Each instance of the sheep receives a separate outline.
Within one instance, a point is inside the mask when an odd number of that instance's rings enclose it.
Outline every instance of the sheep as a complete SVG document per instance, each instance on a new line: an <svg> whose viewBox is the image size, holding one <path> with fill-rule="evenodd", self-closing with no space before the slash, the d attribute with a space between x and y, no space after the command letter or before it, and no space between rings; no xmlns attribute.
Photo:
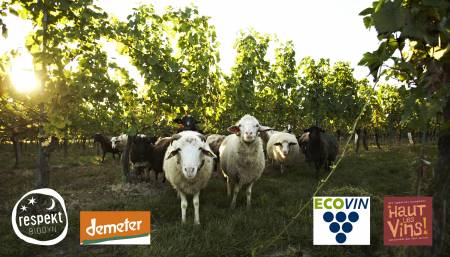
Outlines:
<svg viewBox="0 0 450 257"><path fill-rule="evenodd" d="M240 119L235 125L229 127L228 131L232 133L225 138L220 147L220 167L226 179L227 185L227 195L231 196L231 187L233 184L233 197L229 208L234 209L236 204L236 199L241 187L248 185L246 190L247 200L247 208L251 208L251 194L253 185L261 176L265 167L265 159L263 149L263 144L261 139L258 135L259 132L270 130L271 128L260 125L258 120L254 117L247 114Z"/></svg>
<svg viewBox="0 0 450 257"><path fill-rule="evenodd" d="M215 160L214 165L214 170L218 172L216 173L219 173L219 166L220 160L219 156L220 156L219 150L220 146L225 138L225 135L213 134L207 137L206 142L209 146L215 155L218 156Z"/></svg>
<svg viewBox="0 0 450 257"><path fill-rule="evenodd" d="M127 144L128 136L127 134L122 134L116 137L113 137L111 138L112 148L115 149L122 151L124 151L125 148Z"/></svg>
<svg viewBox="0 0 450 257"><path fill-rule="evenodd" d="M283 132L275 132L270 138L267 145L267 149L268 159L275 163L280 164L281 168L281 173L285 172L284 171L284 165L288 166L293 164L297 160L300 153L299 146L295 135L289 133Z"/></svg>
<svg viewBox="0 0 450 257"><path fill-rule="evenodd" d="M305 156L305 160L309 165L311 161L310 160L309 154L307 150L309 139L309 132L305 132L297 138L298 143L300 148L302 152Z"/></svg>
<svg viewBox="0 0 450 257"><path fill-rule="evenodd" d="M285 132L292 134L293 132L293 126L291 124L287 124L284 130L282 131Z"/></svg>
<svg viewBox="0 0 450 257"><path fill-rule="evenodd" d="M154 145L152 147L152 153L150 157L150 165L155 175L155 179L157 182L158 178L158 174L164 172L163 168L164 158L164 157L169 146L173 140L173 138L171 137L165 137L158 139ZM163 180L163 184L164 183L166 179L164 176Z"/></svg>
<svg viewBox="0 0 450 257"><path fill-rule="evenodd" d="M199 198L200 190L206 186L211 176L213 169L213 160L216 156L209 147L203 135L197 132L191 131L184 131L177 134L172 137L172 142L165 153L163 166L166 178L179 195L181 200L182 223L186 223L186 211L188 203L185 195L193 195L193 202L195 213L194 222L195 226L200 224L199 211Z"/></svg>
<svg viewBox="0 0 450 257"><path fill-rule="evenodd" d="M323 165L326 171L330 171L330 166L335 160L338 153L339 147L336 138L330 135L326 134L322 128L315 126L313 126L303 131L305 132L309 132L309 139L307 147L307 154L312 162L314 162L316 170L316 177L318 177L320 169Z"/></svg>
<svg viewBox="0 0 450 257"><path fill-rule="evenodd" d="M261 138L263 143L263 146L264 156L268 157L267 156L267 144L270 138L276 131L272 129L268 129L270 130L262 131L259 134Z"/></svg>
<svg viewBox="0 0 450 257"><path fill-rule="evenodd" d="M119 156L119 160L122 151L115 149L112 148L112 144L110 138L109 138L105 136L100 133L96 133L94 136L94 143L99 142L101 145L103 155L102 156L102 163L104 162L105 156L108 152L112 153L113 157L114 160L116 152Z"/></svg>
<svg viewBox="0 0 450 257"><path fill-rule="evenodd" d="M138 134L130 139L131 141L129 154L133 169L135 171L136 175L140 175L142 172L147 170L151 168L151 157L153 153L154 144L156 140L155 137L150 137L142 134ZM157 180L157 176L155 172L155 176Z"/></svg>
<svg viewBox="0 0 450 257"><path fill-rule="evenodd" d="M264 149L266 149L267 145L268 142L270 138L276 131L272 129L268 129L270 130L262 131L260 132L260 136L262 140L264 145Z"/></svg>

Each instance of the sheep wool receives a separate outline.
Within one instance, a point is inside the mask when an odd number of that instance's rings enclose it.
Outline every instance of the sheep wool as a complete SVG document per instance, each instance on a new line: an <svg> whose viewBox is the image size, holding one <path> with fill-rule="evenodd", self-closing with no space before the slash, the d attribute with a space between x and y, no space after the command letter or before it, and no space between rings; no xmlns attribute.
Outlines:
<svg viewBox="0 0 450 257"><path fill-rule="evenodd" d="M291 165L295 163L298 159L300 153L300 149L295 135L289 133L283 132L275 132L270 138L267 145L267 151L269 160L271 160L276 163L282 165L282 172L284 165Z"/></svg>
<svg viewBox="0 0 450 257"><path fill-rule="evenodd" d="M206 186L211 176L213 169L213 158L216 157L209 147L203 135L197 132L191 131L184 131L177 134L172 137L172 142L169 146L164 156L164 162L163 167L166 178L177 192L181 199L181 204L182 222L186 223L187 195L193 195L193 203L195 216L194 219L194 224L200 224L199 211L199 198L200 190Z"/></svg>
<svg viewBox="0 0 450 257"><path fill-rule="evenodd" d="M167 158L174 149L174 145L172 143L168 148L165 154L163 166L166 178L175 190L180 191L183 193L191 195L195 194L205 187L207 185L212 173L213 169L213 158L209 156L203 156L203 163L202 167L198 171L196 177L193 179L187 179L183 174L181 170L182 168L180 162L175 158ZM205 147L210 148L206 144Z"/></svg>
<svg viewBox="0 0 450 257"><path fill-rule="evenodd" d="M165 159L164 164L165 177L169 182L175 190L180 191L186 194L190 195L194 195L207 186L213 170L213 159L210 157L205 157L203 167L199 170L195 179L189 180L182 174L180 165L175 158ZM166 153L167 158L167 153L171 153L170 145Z"/></svg>
<svg viewBox="0 0 450 257"><path fill-rule="evenodd" d="M237 135L233 134L226 137L221 146L220 149L221 168L226 175L235 183L239 184L241 186L252 183L260 178L263 172L265 165L265 159L264 157L262 140L258 137L253 143L249 144L243 143Z"/></svg>

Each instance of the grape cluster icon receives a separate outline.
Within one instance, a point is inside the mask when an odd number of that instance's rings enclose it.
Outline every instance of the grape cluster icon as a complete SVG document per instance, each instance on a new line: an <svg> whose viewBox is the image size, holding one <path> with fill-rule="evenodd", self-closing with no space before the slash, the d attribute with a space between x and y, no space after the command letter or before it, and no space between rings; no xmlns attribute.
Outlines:
<svg viewBox="0 0 450 257"><path fill-rule="evenodd" d="M347 239L346 233L350 233L353 229L353 227L352 223L357 222L359 218L359 217L358 213L353 211L351 212L347 215L343 212L338 212L335 216L332 212L328 211L324 213L323 218L325 222L330 223L329 228L332 233L336 233L336 237L335 238L338 243L344 243Z"/></svg>

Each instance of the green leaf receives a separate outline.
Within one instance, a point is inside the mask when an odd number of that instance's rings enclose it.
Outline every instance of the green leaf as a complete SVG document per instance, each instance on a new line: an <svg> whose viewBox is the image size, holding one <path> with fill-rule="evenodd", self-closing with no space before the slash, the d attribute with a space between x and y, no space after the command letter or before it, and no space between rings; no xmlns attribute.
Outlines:
<svg viewBox="0 0 450 257"><path fill-rule="evenodd" d="M9 13L10 13L16 16L19 16L19 13L17 12L18 11L12 8L10 8L8 9Z"/></svg>
<svg viewBox="0 0 450 257"><path fill-rule="evenodd" d="M380 6L380 7L372 16L374 25L376 29L379 34L389 34L400 30L405 24L406 11L401 5L401 1L397 1L393 2L389 1Z"/></svg>
<svg viewBox="0 0 450 257"><path fill-rule="evenodd" d="M363 21L366 28L370 28L372 25L372 17L368 16L367 16L363 18Z"/></svg>
<svg viewBox="0 0 450 257"><path fill-rule="evenodd" d="M370 7L365 9L358 14L361 16L365 16L373 13L374 9Z"/></svg>

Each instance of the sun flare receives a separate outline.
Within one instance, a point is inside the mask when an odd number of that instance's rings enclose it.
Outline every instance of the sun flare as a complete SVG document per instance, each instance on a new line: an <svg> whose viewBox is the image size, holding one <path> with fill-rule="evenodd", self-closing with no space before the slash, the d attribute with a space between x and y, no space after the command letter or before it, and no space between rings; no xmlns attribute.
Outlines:
<svg viewBox="0 0 450 257"><path fill-rule="evenodd" d="M35 74L33 69L32 58L28 53L24 53L13 60L11 67L11 79L13 84L17 91L24 93L27 93L35 90L38 85Z"/></svg>

